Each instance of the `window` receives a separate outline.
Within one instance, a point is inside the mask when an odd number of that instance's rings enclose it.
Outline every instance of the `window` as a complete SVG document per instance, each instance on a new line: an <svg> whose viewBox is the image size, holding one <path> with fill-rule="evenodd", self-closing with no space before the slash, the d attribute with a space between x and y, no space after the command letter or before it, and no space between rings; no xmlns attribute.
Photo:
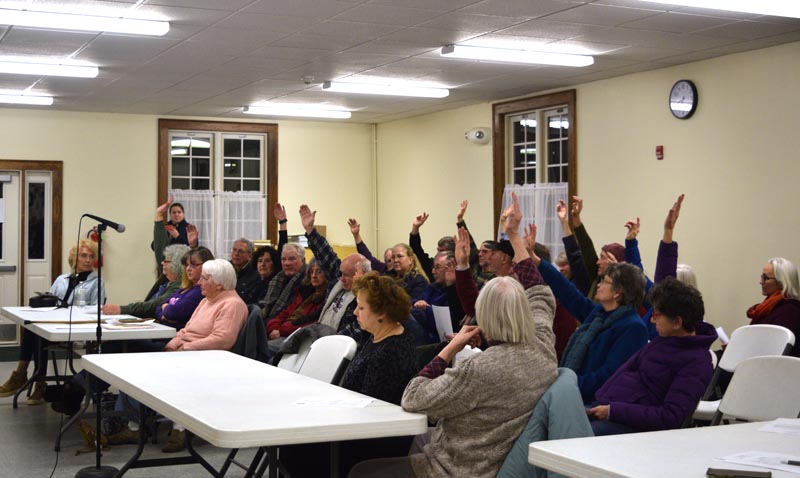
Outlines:
<svg viewBox="0 0 800 478"><path fill-rule="evenodd" d="M160 120L159 175L159 203L163 203L171 193L185 208L187 221L199 226L200 244L210 248L215 256L226 257L233 242L240 237L256 240L268 238L275 242L278 234L273 221L267 221L267 214L277 197L277 125L246 123L223 123L192 121Z"/></svg>
<svg viewBox="0 0 800 478"><path fill-rule="evenodd" d="M522 228L531 223L536 223L538 227L537 241L548 247L553 258L564 248L561 242L561 227L555 214L555 203L576 193L576 175L575 90L501 103L493 105L493 181L495 220L499 226L500 211L511 202L511 191L516 192L523 212ZM498 228L498 237L503 233Z"/></svg>

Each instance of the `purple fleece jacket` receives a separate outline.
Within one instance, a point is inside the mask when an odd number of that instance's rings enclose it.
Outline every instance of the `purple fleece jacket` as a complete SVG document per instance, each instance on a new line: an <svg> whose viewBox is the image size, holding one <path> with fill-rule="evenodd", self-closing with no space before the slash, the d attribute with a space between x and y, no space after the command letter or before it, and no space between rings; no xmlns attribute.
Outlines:
<svg viewBox="0 0 800 478"><path fill-rule="evenodd" d="M665 337L657 336L619 368L596 393L597 402L610 405L609 420L643 430L662 430L679 428L686 417L692 413L711 379L712 369L709 347L717 337L714 327L704 321L696 327L696 335L683 337Z"/></svg>

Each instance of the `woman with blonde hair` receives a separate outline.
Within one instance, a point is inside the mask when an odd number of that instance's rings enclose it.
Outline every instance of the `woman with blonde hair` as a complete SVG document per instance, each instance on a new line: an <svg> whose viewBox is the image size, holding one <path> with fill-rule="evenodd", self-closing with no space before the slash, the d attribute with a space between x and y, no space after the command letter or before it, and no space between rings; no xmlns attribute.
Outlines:
<svg viewBox="0 0 800 478"><path fill-rule="evenodd" d="M83 297L86 305L96 305L98 301L98 287L100 287L100 302L104 301L105 296L104 287L100 286L96 270L98 251L96 243L88 239L84 239L70 249L68 260L71 271L56 278L49 290L50 293L59 297L64 305L72 305L77 297ZM23 328L21 338L20 357L16 368L7 382L0 387L0 397L5 397L13 395L27 383L27 368L32 358L38 370L38 357L36 353L36 336L32 333ZM45 381L36 380L32 394L27 399L27 405L38 405L44 402L43 397ZM45 370L40 370L41 375L45 376Z"/></svg>
<svg viewBox="0 0 800 478"><path fill-rule="evenodd" d="M749 308L746 315L751 319L750 325L765 324L778 325L786 328L793 332L796 337L800 337L800 283L796 266L790 260L780 257L775 257L768 260L762 269L762 273L760 277L761 293L766 297L763 301ZM800 347L796 342L790 355L800 357Z"/></svg>
<svg viewBox="0 0 800 478"><path fill-rule="evenodd" d="M398 243L392 248L393 270L398 281L411 298L412 301L420 296L428 285L429 281L423 270L418 258L414 253L410 246L404 243Z"/></svg>

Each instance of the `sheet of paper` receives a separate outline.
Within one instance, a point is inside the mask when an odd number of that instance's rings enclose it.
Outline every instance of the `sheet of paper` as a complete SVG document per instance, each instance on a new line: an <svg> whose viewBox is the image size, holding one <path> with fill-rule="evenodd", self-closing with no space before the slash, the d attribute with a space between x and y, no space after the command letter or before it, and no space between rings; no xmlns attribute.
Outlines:
<svg viewBox="0 0 800 478"><path fill-rule="evenodd" d="M759 431L766 432L777 433L800 436L800 419L779 418L774 421L767 424L760 428Z"/></svg>
<svg viewBox="0 0 800 478"><path fill-rule="evenodd" d="M718 458L717 459L730 463L784 471L800 475L800 466L786 464L788 460L800 461L800 455L792 455L758 451L749 451Z"/></svg>
<svg viewBox="0 0 800 478"><path fill-rule="evenodd" d="M719 340L724 344L726 344L729 342L729 338L722 327L720 326L716 328L716 331L718 335Z"/></svg>
<svg viewBox="0 0 800 478"><path fill-rule="evenodd" d="M451 317L449 307L443 306L437 306L433 305L432 309L435 320L435 324L438 332L440 341L444 341L445 335L454 333L453 332Z"/></svg>
<svg viewBox="0 0 800 478"><path fill-rule="evenodd" d="M353 408L364 408L376 400L368 398L356 399L337 399L315 398L305 398L297 400L294 404L299 405L317 407Z"/></svg>

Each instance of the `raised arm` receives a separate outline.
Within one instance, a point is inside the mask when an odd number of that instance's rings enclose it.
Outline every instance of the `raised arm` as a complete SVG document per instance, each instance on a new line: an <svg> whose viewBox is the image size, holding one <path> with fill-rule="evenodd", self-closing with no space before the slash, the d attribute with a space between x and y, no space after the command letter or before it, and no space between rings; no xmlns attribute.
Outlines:
<svg viewBox="0 0 800 478"><path fill-rule="evenodd" d="M684 196L685 195L681 194L668 212L665 220L662 240L659 246L655 272L655 282L657 283L667 277L677 277L678 244L673 241L673 232L679 216Z"/></svg>
<svg viewBox="0 0 800 478"><path fill-rule="evenodd" d="M314 255L318 265L325 275L329 283L333 283L339 279L341 275L340 269L341 261L331 247L327 240L319 234L315 227L315 221L316 211L312 212L308 206L304 204L300 208L299 213L301 218L301 222L306 232L309 247Z"/></svg>
<svg viewBox="0 0 800 478"><path fill-rule="evenodd" d="M409 245L414 253L417 257L423 270L427 275L428 277L432 277L432 272L433 262L431 258L424 250L421 243L421 238L419 232L420 227L426 222L429 216L425 211L421 214L416 216L412 223L411 230L409 236Z"/></svg>
<svg viewBox="0 0 800 478"><path fill-rule="evenodd" d="M583 199L577 196L572 196L572 207L571 212L574 229L573 231L581 252L588 277L590 283L594 282L598 274L598 268L597 263L598 257L594 245L583 224L581 215L583 207Z"/></svg>
<svg viewBox="0 0 800 478"><path fill-rule="evenodd" d="M470 254L469 261L470 265L474 271L479 271L479 265L478 248L464 220L464 216L467 210L469 204L468 200L463 200L460 204L459 210L457 214L457 219L456 228L464 228L468 233L470 249Z"/></svg>
<svg viewBox="0 0 800 478"><path fill-rule="evenodd" d="M478 290L474 278L470 269L469 260L470 250L467 230L459 227L455 240L456 276L456 288L460 303L465 314L474 318L475 316L475 304L478 294Z"/></svg>
<svg viewBox="0 0 800 478"><path fill-rule="evenodd" d="M374 270L381 274L386 271L386 264L374 257L369 249L363 241L360 235L360 225L354 217L347 220L356 245L357 252L364 256L371 264L372 270Z"/></svg>
<svg viewBox="0 0 800 478"><path fill-rule="evenodd" d="M287 225L288 221L286 213L285 206L276 202L273 212L275 220L277 220L279 225L279 238L277 248L278 256L280 256L283 248L288 242L288 227Z"/></svg>
<svg viewBox="0 0 800 478"><path fill-rule="evenodd" d="M163 249L169 245L169 235L166 229L166 218L168 210L173 201L172 195L169 195L168 200L164 203L158 206L155 211L153 237L153 248L157 265L160 271L160 269L163 258Z"/></svg>

